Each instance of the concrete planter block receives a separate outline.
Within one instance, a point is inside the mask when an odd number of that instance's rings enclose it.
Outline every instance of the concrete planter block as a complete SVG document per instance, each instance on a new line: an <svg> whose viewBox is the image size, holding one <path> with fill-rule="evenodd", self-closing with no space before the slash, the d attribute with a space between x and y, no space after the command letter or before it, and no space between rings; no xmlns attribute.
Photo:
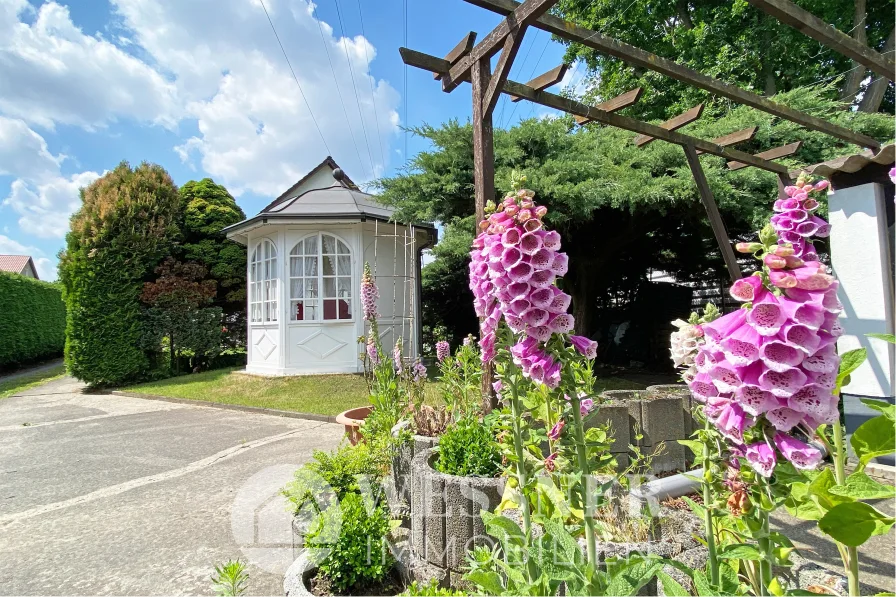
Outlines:
<svg viewBox="0 0 896 597"><path fill-rule="evenodd" d="M679 397L682 403L682 407L684 414L685 432L688 436L694 432L698 427L697 422L693 415L695 402L689 388L684 384L665 384L661 385L648 386L647 390L648 396L655 396L659 397L674 396Z"/></svg>
<svg viewBox="0 0 896 597"><path fill-rule="evenodd" d="M664 452L653 459L652 471L658 473L684 469L686 465L684 448L676 442L687 437L683 399L680 388L673 386L674 390L637 391L633 390L612 390L601 394L602 402L599 413L594 417L599 421L611 421L615 438L610 451L618 458L621 467L628 464L622 462L621 455L628 455L628 445L636 445L636 434L639 429L642 437L637 444L645 454L651 453L661 444L664 448ZM627 419L623 419L623 412L627 414Z"/></svg>
<svg viewBox="0 0 896 597"><path fill-rule="evenodd" d="M586 424L586 428L596 427L610 423L613 438L610 452L621 454L627 454L629 445L631 441L631 425L628 405L620 402L607 402L600 404L597 412L590 416Z"/></svg>
<svg viewBox="0 0 896 597"><path fill-rule="evenodd" d="M433 466L438 456L432 449L426 449L415 456L411 468L413 480L411 502L411 556L425 562L427 566L418 565L421 570L426 570L429 565L445 571L445 577L453 587L462 575L457 571L463 568L467 551L474 546L488 543L488 538L484 532L480 516L482 510L492 511L500 502L504 483L504 478L458 477L438 472ZM431 570L426 573L433 577L439 576L441 572L434 574Z"/></svg>
<svg viewBox="0 0 896 597"><path fill-rule="evenodd" d="M410 440L400 446L392 460L392 475L397 499L412 508L411 495L412 480L411 475L411 464L415 455L438 444L439 438L414 435Z"/></svg>

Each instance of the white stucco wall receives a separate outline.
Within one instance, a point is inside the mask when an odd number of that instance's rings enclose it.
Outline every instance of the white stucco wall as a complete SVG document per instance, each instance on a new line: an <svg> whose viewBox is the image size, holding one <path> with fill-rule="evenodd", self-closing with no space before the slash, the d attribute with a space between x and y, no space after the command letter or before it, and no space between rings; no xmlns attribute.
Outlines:
<svg viewBox="0 0 896 597"><path fill-rule="evenodd" d="M883 188L878 184L871 183L837 191L829 197L829 217L832 228L830 240L832 266L840 284L837 294L844 306L840 319L845 333L838 341L838 351L842 353L863 346L868 352L868 361L851 375L851 383L844 388L844 394L865 397L893 397L896 368L894 364L894 346L882 340L867 338L866 333L894 333L893 271L890 253L892 240L886 226Z"/></svg>

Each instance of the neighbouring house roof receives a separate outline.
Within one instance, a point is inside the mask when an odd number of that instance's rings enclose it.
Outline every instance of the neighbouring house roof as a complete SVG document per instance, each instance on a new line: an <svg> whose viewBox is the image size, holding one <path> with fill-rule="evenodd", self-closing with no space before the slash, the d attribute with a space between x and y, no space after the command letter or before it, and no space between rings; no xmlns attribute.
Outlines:
<svg viewBox="0 0 896 597"><path fill-rule="evenodd" d="M316 219L320 220L345 218L361 221L368 219L384 221L392 221L395 210L379 203L375 196L362 191L343 172L336 162L329 155L325 160L254 216L224 229L228 237L239 242L244 242L245 233L249 228L266 223L271 219L291 220ZM415 226L434 230L434 225L427 223L415 223Z"/></svg>
<svg viewBox="0 0 896 597"><path fill-rule="evenodd" d="M35 279L39 279L36 268L31 257L27 255L0 255L0 271L9 272L19 274L25 274L29 269Z"/></svg>

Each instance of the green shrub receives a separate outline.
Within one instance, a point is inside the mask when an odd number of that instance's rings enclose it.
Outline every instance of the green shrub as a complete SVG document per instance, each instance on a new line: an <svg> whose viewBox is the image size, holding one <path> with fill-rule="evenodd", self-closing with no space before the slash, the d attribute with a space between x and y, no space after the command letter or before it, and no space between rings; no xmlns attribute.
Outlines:
<svg viewBox="0 0 896 597"><path fill-rule="evenodd" d="M118 384L150 377L157 368L156 356L142 345L144 326L140 297L144 282L153 281L153 270L163 258L171 253L179 234L180 197L168 173L160 166L144 163L133 170L126 161L119 166L81 191L82 207L71 217L71 228L66 238L67 246L60 260L60 273L67 309L66 345L65 350L67 368L73 375L93 386Z"/></svg>
<svg viewBox="0 0 896 597"><path fill-rule="evenodd" d="M331 489L339 500L343 499L347 494L361 492L358 475L369 480L371 487L377 487L389 467L389 459L385 451L366 443L360 443L354 446L346 443L332 453L318 450L313 453L313 460L305 465L296 472L294 481L287 485L283 492L289 501L293 503L297 512L308 502L317 504L322 492Z"/></svg>
<svg viewBox="0 0 896 597"><path fill-rule="evenodd" d="M59 286L16 274L0 272L0 340L0 369L44 357L54 356L62 353L65 339L65 308Z"/></svg>
<svg viewBox="0 0 896 597"><path fill-rule="evenodd" d="M451 475L464 476L496 477L501 469L501 455L500 448L496 441L494 431L487 418L485 422L470 418L461 420L457 425L447 430L440 438L437 449L439 455L435 465L440 472Z"/></svg>
<svg viewBox="0 0 896 597"><path fill-rule="evenodd" d="M331 506L315 519L305 537L305 545L311 549L312 557L319 567L319 572L330 581L335 589L341 592L363 588L386 578L392 568L393 560L385 540L391 529L390 519L385 507L366 504L363 497L356 493L347 493L339 503Z"/></svg>

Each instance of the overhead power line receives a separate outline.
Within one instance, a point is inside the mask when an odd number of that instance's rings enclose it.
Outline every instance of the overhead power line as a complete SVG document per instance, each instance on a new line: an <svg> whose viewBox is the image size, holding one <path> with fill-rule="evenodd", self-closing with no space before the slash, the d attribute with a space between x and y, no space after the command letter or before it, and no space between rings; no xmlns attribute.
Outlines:
<svg viewBox="0 0 896 597"><path fill-rule="evenodd" d="M267 10L263 0L259 0L262 6L271 28L279 45L299 90L302 97L311 116L315 126L326 149L328 154L332 154L316 118L293 68L290 62L287 54Z"/></svg>
<svg viewBox="0 0 896 597"><path fill-rule="evenodd" d="M383 144L382 136L379 121L379 114L376 101L375 79L371 73L369 79L371 89L371 93L375 115L375 121L383 168L385 168L387 153ZM366 35L361 6L361 0L358 0L358 9L362 35L365 39L369 41ZM369 69L370 61L366 43L364 47L368 66Z"/></svg>
<svg viewBox="0 0 896 597"><path fill-rule="evenodd" d="M321 39L327 56L331 71L343 111L356 153L359 164L363 169L363 160L360 153L358 144L354 134L341 91L338 83L338 79L336 73L329 51L328 46L322 27L322 23L321 19L317 19Z"/></svg>
<svg viewBox="0 0 896 597"><path fill-rule="evenodd" d="M359 96L356 84L353 69L353 65L348 50L344 25L338 0L334 0L341 30L343 46L348 64L357 106L362 128L364 134L367 151L372 173L374 172L374 163L365 124Z"/></svg>

